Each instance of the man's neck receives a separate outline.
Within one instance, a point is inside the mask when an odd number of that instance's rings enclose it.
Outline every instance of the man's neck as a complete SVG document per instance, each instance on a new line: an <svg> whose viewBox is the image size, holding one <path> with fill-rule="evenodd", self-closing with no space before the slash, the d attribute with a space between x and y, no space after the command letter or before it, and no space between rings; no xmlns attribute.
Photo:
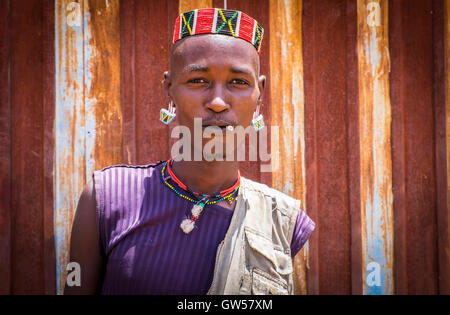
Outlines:
<svg viewBox="0 0 450 315"><path fill-rule="evenodd" d="M214 194L230 187L236 182L237 178L239 165L237 161L214 161L210 162L206 161L181 161L173 163L172 169L175 174L190 190L203 194Z"/></svg>

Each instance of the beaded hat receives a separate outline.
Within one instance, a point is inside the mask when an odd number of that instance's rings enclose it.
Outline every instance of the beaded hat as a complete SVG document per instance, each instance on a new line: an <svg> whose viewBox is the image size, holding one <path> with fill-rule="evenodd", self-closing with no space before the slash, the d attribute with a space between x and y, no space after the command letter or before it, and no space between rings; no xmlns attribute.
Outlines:
<svg viewBox="0 0 450 315"><path fill-rule="evenodd" d="M263 28L259 25L257 21L241 11L211 8L199 9L185 12L179 15L176 20L174 30L173 43L187 37L202 34L219 34L231 36L245 40L253 45L259 54L263 35Z"/></svg>

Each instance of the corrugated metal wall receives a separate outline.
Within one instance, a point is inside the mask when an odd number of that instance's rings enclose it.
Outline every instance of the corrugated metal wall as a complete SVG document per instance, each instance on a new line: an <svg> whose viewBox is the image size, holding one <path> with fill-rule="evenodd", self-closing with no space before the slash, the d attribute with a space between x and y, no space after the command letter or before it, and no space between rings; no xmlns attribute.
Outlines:
<svg viewBox="0 0 450 315"><path fill-rule="evenodd" d="M53 218L53 187L54 118L55 87L54 56L54 5L49 1L33 0L35 1L0 1L0 165L0 293L54 293L56 285Z"/></svg>
<svg viewBox="0 0 450 315"><path fill-rule="evenodd" d="M243 175L270 185L300 199L308 213L317 223L316 232L295 259L296 290L301 294L450 294L450 169L448 165L450 157L450 0L351 0L329 1L227 0L226 7L244 11L258 20L265 29L261 59L261 70L268 80L264 97L263 113L269 128L272 173L263 171L269 161L243 162ZM81 190L95 169L118 163L144 164L168 158L170 151L170 129L158 121L159 108L166 105L161 80L167 67L174 21L179 12L200 7L224 7L224 0L171 1L68 0L42 1L0 1L0 293L60 293L64 285L72 218Z"/></svg>

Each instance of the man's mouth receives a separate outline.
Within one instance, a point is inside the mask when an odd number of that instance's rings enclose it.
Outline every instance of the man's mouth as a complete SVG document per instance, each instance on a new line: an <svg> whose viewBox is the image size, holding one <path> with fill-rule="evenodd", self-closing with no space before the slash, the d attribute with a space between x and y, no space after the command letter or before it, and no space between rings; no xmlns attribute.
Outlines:
<svg viewBox="0 0 450 315"><path fill-rule="evenodd" d="M215 125L205 125L201 127L203 128L212 127L219 128L224 131L225 131L228 126L228 125L221 126Z"/></svg>
<svg viewBox="0 0 450 315"><path fill-rule="evenodd" d="M219 128L223 131L227 130L227 129L231 131L232 130L234 129L234 124L232 123L220 121L216 122L207 122L203 123L202 128L211 127L215 127Z"/></svg>

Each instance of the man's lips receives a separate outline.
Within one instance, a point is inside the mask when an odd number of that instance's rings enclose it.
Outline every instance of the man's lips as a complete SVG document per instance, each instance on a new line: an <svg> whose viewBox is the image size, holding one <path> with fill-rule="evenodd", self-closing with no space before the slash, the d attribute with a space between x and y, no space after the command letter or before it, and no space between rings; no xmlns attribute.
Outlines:
<svg viewBox="0 0 450 315"><path fill-rule="evenodd" d="M235 123L233 123L226 121L204 121L202 125L202 129L204 129L208 127L219 128L220 128L220 135L223 136L228 132L228 131L233 132L235 127ZM217 137L218 135L216 134L215 136Z"/></svg>
<svg viewBox="0 0 450 315"><path fill-rule="evenodd" d="M203 122L202 127L205 128L211 126L215 127L219 127L222 129L223 129L229 126L235 126L235 124L231 122L221 121L205 121L207 122Z"/></svg>
<svg viewBox="0 0 450 315"><path fill-rule="evenodd" d="M205 125L201 127L203 128L212 127L216 127L222 129L226 129L228 125L222 125L224 126L216 125Z"/></svg>

